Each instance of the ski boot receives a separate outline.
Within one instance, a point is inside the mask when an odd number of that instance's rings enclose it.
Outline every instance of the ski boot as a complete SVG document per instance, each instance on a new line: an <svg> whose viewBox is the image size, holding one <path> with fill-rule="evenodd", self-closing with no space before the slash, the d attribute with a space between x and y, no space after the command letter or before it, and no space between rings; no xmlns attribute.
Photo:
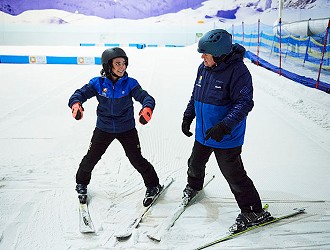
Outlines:
<svg viewBox="0 0 330 250"><path fill-rule="evenodd" d="M81 184L77 184L75 190L76 190L78 194L78 198L80 203L85 204L87 201L87 185Z"/></svg>
<svg viewBox="0 0 330 250"><path fill-rule="evenodd" d="M192 188L187 184L184 190L183 191L182 204L185 206L189 203L192 198L198 193L198 192L199 191Z"/></svg>
<svg viewBox="0 0 330 250"><path fill-rule="evenodd" d="M237 233L246 229L249 227L257 225L274 219L269 212L263 209L261 212L244 212L240 213L236 219L235 223L229 228L229 232L232 233Z"/></svg>
<svg viewBox="0 0 330 250"><path fill-rule="evenodd" d="M143 204L146 208L147 207L152 203L155 198L160 192L162 189L162 187L159 183L157 186L153 187L147 187L147 188L144 200L143 199Z"/></svg>

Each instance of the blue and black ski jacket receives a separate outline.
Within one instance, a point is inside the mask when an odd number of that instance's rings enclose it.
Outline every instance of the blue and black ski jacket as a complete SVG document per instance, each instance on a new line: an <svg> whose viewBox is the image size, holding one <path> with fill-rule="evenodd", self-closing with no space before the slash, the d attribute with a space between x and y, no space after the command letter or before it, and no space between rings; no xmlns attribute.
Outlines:
<svg viewBox="0 0 330 250"><path fill-rule="evenodd" d="M96 127L103 131L110 133L120 133L128 131L135 127L134 110L132 98L141 103L143 108L148 107L154 110L155 105L155 101L153 97L147 93L147 91L143 90L136 79L130 77L126 74L115 83L114 83L109 79L105 77L96 77L91 79L88 84L85 85L81 88L76 90L70 98L68 104L70 109L74 103L79 102L82 104L95 95L98 101L97 112L97 118Z"/></svg>
<svg viewBox="0 0 330 250"><path fill-rule="evenodd" d="M243 61L245 50L242 46L235 44L231 53L227 59L213 68L206 67L203 62L199 67L191 98L184 113L185 119L192 120L196 117L195 139L200 143L204 145L216 148L231 148L243 145L246 125L246 118L248 114L252 109L254 104L253 99L253 95L252 78L250 73ZM206 131L220 122L224 123L231 131L230 135L225 135L223 139L219 142L212 139L205 140Z"/></svg>

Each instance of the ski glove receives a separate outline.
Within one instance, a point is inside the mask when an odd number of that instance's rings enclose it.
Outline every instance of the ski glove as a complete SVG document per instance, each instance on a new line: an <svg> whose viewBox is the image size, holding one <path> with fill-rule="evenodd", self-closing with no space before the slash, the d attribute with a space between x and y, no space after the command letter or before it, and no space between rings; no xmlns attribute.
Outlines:
<svg viewBox="0 0 330 250"><path fill-rule="evenodd" d="M188 137L192 136L194 134L190 132L190 128L192 121L191 119L184 117L183 119L181 129L182 127L182 132Z"/></svg>
<svg viewBox="0 0 330 250"><path fill-rule="evenodd" d="M83 117L83 113L84 109L81 104L82 103L77 102L73 104L71 108L72 108L72 116L77 120L81 120Z"/></svg>
<svg viewBox="0 0 330 250"><path fill-rule="evenodd" d="M216 125L213 127L209 128L206 132L205 140L207 140L210 138L214 139L215 141L220 142L223 138L224 136L229 134L231 133L231 129L226 126L225 124L220 122L220 123Z"/></svg>
<svg viewBox="0 0 330 250"><path fill-rule="evenodd" d="M153 111L152 113L151 107L150 109L149 107L145 107L141 109L139 113L139 122L143 125L147 124L150 120L152 116Z"/></svg>

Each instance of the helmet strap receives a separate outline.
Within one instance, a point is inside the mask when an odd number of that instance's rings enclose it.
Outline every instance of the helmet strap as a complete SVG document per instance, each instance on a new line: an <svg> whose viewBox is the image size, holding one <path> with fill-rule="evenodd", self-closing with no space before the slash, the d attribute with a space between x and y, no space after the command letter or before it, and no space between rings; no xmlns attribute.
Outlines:
<svg viewBox="0 0 330 250"><path fill-rule="evenodd" d="M120 76L119 76L112 71L112 70L111 68L110 74L115 77L118 78L120 78Z"/></svg>
<svg viewBox="0 0 330 250"><path fill-rule="evenodd" d="M119 76L113 72L112 67L112 59L107 65L105 64L104 63L103 68L100 72L101 76L109 78L111 76L112 76L119 79L121 77ZM126 68L128 64L127 60L126 59Z"/></svg>

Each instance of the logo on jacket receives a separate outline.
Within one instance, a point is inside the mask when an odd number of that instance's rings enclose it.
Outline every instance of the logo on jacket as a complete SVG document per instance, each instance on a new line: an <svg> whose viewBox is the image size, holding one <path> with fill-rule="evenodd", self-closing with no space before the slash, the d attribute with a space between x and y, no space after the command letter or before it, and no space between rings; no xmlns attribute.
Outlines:
<svg viewBox="0 0 330 250"><path fill-rule="evenodd" d="M108 95L106 94L108 89L107 88L103 88L102 91L101 95L105 97Z"/></svg>
<svg viewBox="0 0 330 250"><path fill-rule="evenodd" d="M195 84L199 87L201 87L202 75L201 75L198 80L197 84Z"/></svg>
<svg viewBox="0 0 330 250"><path fill-rule="evenodd" d="M216 89L220 89L221 90L223 86L223 82L220 80L216 80L216 84L215 87Z"/></svg>

